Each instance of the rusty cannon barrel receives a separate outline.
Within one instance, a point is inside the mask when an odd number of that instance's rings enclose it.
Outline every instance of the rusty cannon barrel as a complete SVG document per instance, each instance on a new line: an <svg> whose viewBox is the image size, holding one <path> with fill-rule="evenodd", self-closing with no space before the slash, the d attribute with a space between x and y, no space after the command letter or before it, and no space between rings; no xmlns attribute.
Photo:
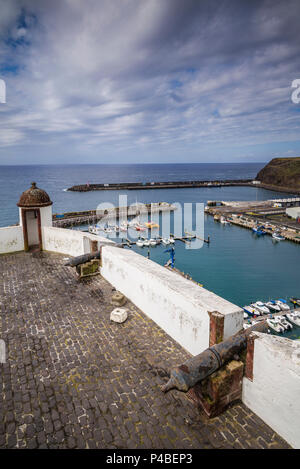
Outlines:
<svg viewBox="0 0 300 469"><path fill-rule="evenodd" d="M210 375L231 359L247 346L247 337L252 331L263 332L267 332L268 328L266 321L263 321L243 331L232 336L226 340L207 349L198 355L191 358L181 365L171 370L169 381L162 387L162 391L165 392L171 389L176 388L181 391L187 391L197 383L201 381Z"/></svg>
<svg viewBox="0 0 300 469"><path fill-rule="evenodd" d="M101 248L105 246L107 246L119 248L123 248L123 246L124 245L111 242L101 241L100 244L100 250L90 253L85 254L71 258L69 258L67 262L63 266L68 266L75 267L81 264L88 262L93 259L100 259L101 255Z"/></svg>
<svg viewBox="0 0 300 469"><path fill-rule="evenodd" d="M88 253L83 255L77 256L73 258L69 258L67 262L63 265L68 266L75 267L81 264L88 262L93 259L100 259L100 257L101 251L99 250L97 251L92 253Z"/></svg>

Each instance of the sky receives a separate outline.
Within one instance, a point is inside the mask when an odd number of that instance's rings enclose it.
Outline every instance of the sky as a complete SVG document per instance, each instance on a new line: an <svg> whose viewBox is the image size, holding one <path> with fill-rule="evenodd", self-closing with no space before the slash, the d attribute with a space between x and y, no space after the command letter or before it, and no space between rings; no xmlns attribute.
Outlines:
<svg viewBox="0 0 300 469"><path fill-rule="evenodd" d="M82 0L0 0L0 78L6 84L6 103L0 102L0 164L103 163L265 162L276 156L300 156L300 104L292 101L292 82L300 78L300 1L283 0Z"/></svg>

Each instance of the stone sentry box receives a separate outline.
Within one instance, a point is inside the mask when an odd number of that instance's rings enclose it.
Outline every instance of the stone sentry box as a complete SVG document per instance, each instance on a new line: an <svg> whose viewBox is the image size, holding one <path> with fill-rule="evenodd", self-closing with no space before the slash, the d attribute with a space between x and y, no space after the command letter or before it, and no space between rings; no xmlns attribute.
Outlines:
<svg viewBox="0 0 300 469"><path fill-rule="evenodd" d="M35 182L33 182L30 188L24 192L22 194L18 203L20 218L20 224L23 230L24 246L24 250L27 251L33 246L38 247L40 251L43 249L42 228L44 226L52 226L52 201L45 191L37 187Z"/></svg>

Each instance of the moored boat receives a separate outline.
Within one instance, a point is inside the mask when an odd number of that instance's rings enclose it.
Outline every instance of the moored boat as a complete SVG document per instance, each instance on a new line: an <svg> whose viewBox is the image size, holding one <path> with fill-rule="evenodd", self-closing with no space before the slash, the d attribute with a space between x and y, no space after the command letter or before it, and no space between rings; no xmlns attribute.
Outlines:
<svg viewBox="0 0 300 469"><path fill-rule="evenodd" d="M280 241L285 240L285 237L283 236L278 232L274 232L272 235L272 238L277 241Z"/></svg>
<svg viewBox="0 0 300 469"><path fill-rule="evenodd" d="M259 311L260 311L261 314L269 314L270 312L270 311L266 305L260 301L256 301L258 302L252 304L251 306L252 306Z"/></svg>
<svg viewBox="0 0 300 469"><path fill-rule="evenodd" d="M276 316L276 318L279 322L284 328L286 330L292 329L293 327L291 323L287 321L285 317L283 316Z"/></svg>
<svg viewBox="0 0 300 469"><path fill-rule="evenodd" d="M295 297L291 297L290 299L291 303L295 304L293 305L299 305L300 307L300 298Z"/></svg>
<svg viewBox="0 0 300 469"><path fill-rule="evenodd" d="M248 306L244 306L243 309L245 313L251 316L258 315L262 314L251 305Z"/></svg>
<svg viewBox="0 0 300 469"><path fill-rule="evenodd" d="M291 322L294 326L295 325L299 327L300 327L300 317L299 313L291 312L290 313L286 313L286 317L290 323Z"/></svg>
<svg viewBox="0 0 300 469"><path fill-rule="evenodd" d="M279 306L282 311L290 311L290 308L287 303L286 300L282 299L278 299L280 300L276 300L276 304Z"/></svg>
<svg viewBox="0 0 300 469"><path fill-rule="evenodd" d="M283 333L285 329L284 328L276 319L272 318L273 319L269 318L268 317L267 322L268 326L273 330L278 333Z"/></svg>
<svg viewBox="0 0 300 469"><path fill-rule="evenodd" d="M272 301L270 301L266 303L265 304L266 307L272 312L280 312L281 310L281 309L275 302L275 301L270 300Z"/></svg>

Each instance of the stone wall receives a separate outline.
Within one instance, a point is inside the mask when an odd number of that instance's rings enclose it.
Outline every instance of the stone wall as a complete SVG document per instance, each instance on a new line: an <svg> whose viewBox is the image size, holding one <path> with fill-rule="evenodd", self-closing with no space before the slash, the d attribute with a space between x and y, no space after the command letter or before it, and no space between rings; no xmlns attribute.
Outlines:
<svg viewBox="0 0 300 469"><path fill-rule="evenodd" d="M224 323L223 340L242 329L243 319L243 312L239 307L188 280L183 277L132 251L105 246L102 250L102 262L101 275L127 297L191 354L196 355L209 347L210 325L210 318L209 313L216 311L224 315Z"/></svg>
<svg viewBox="0 0 300 469"><path fill-rule="evenodd" d="M254 350L252 359L247 356L248 366L247 374L249 378L245 377L243 381L242 401L291 445L295 448L300 448L300 402L299 398L300 394L300 342L296 340L292 340L271 335L257 333L253 333L252 338L254 341ZM253 365L253 370L248 369Z"/></svg>
<svg viewBox="0 0 300 469"><path fill-rule="evenodd" d="M25 250L24 249L23 231L21 226L12 226L0 228L0 254L13 252Z"/></svg>
<svg viewBox="0 0 300 469"><path fill-rule="evenodd" d="M106 237L105 239L95 235L89 233L85 233L78 230L74 230L61 228L49 227L42 227L43 245L43 249L48 251L60 253L75 257L89 252L91 251L91 241L97 241L100 243L101 239L107 242Z"/></svg>

